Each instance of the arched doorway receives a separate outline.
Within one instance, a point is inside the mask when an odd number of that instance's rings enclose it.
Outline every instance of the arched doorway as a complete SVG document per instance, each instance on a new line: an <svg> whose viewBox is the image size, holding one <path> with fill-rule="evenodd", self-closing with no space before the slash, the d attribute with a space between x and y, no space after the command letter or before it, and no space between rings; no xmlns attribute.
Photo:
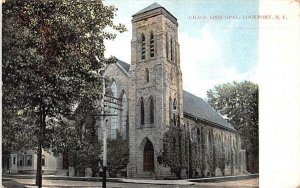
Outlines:
<svg viewBox="0 0 300 188"><path fill-rule="evenodd" d="M147 144L145 144L143 157L144 171L154 171L154 152L153 145L148 139L146 143Z"/></svg>

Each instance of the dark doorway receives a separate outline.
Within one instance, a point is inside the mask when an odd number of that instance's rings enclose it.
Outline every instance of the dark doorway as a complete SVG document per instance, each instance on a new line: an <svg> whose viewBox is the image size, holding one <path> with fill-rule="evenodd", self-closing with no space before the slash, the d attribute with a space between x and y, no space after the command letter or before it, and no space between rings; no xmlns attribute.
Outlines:
<svg viewBox="0 0 300 188"><path fill-rule="evenodd" d="M144 148L144 153L143 158L144 164L143 162L144 166L144 171L154 171L154 151L152 143L148 140L147 141Z"/></svg>

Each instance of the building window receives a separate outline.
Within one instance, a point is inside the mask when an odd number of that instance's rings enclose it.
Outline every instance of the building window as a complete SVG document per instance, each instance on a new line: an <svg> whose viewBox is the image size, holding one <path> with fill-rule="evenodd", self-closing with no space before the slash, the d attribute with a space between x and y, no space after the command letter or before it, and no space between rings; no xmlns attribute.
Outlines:
<svg viewBox="0 0 300 188"><path fill-rule="evenodd" d="M42 155L42 166L46 166L46 159L45 155Z"/></svg>
<svg viewBox="0 0 300 188"><path fill-rule="evenodd" d="M141 120L140 118L141 122L141 125L144 125L145 121L144 116L144 101L142 96L140 102L140 106L141 118L140 116Z"/></svg>
<svg viewBox="0 0 300 188"><path fill-rule="evenodd" d="M150 57L154 57L154 36L152 32L151 31L150 38Z"/></svg>
<svg viewBox="0 0 300 188"><path fill-rule="evenodd" d="M17 164L16 163L16 157L14 155L13 160L13 165Z"/></svg>
<svg viewBox="0 0 300 188"><path fill-rule="evenodd" d="M170 43L171 49L170 48L171 52L170 50L171 53L171 61L175 60L174 59L173 54L174 56L173 51L173 39L172 37L170 41L171 45Z"/></svg>
<svg viewBox="0 0 300 188"><path fill-rule="evenodd" d="M172 112L173 114L172 105L172 100L170 96L169 101L169 121L171 125L172 121Z"/></svg>
<svg viewBox="0 0 300 188"><path fill-rule="evenodd" d="M145 58L145 46L146 48L145 41L145 37L143 33L141 37L142 41L141 46L142 50L142 54L141 55L142 60L146 59Z"/></svg>
<svg viewBox="0 0 300 188"><path fill-rule="evenodd" d="M149 83L149 70L148 67L145 71L145 75L146 74L145 76L146 78L146 82Z"/></svg>
<svg viewBox="0 0 300 188"><path fill-rule="evenodd" d="M176 99L174 99L173 104L173 110L176 110L177 108L177 104Z"/></svg>
<svg viewBox="0 0 300 188"><path fill-rule="evenodd" d="M166 34L166 59L168 59L169 49L169 45L168 42L169 44L168 34Z"/></svg>
<svg viewBox="0 0 300 188"><path fill-rule="evenodd" d="M121 131L124 139L126 139L127 125L127 113L128 115L127 110L127 98L125 92L124 92L122 96L122 115L121 119L122 117L121 122L122 122L121 125Z"/></svg>
<svg viewBox="0 0 300 188"><path fill-rule="evenodd" d="M154 103L152 95L150 98L150 124L153 124L154 122Z"/></svg>
<svg viewBox="0 0 300 188"><path fill-rule="evenodd" d="M20 154L19 157L18 166L24 166L24 162L23 164L24 160L24 155Z"/></svg>
<svg viewBox="0 0 300 188"><path fill-rule="evenodd" d="M175 127L176 125L177 121L175 113L173 113L173 121Z"/></svg>
<svg viewBox="0 0 300 188"><path fill-rule="evenodd" d="M117 121L117 117L116 115L117 113L115 108L118 107L113 103L117 103L116 99L113 99L117 97L117 86L115 81L114 80L111 86L111 90L112 94L111 94L113 98L111 98L111 102L113 102L109 105L113 108L110 108L110 115L111 113L110 120L110 129L111 137L109 138L113 139L116 139L117 134L116 136Z"/></svg>
<svg viewBox="0 0 300 188"><path fill-rule="evenodd" d="M26 159L26 166L32 166L32 155L26 155L25 159L26 157L25 161Z"/></svg>

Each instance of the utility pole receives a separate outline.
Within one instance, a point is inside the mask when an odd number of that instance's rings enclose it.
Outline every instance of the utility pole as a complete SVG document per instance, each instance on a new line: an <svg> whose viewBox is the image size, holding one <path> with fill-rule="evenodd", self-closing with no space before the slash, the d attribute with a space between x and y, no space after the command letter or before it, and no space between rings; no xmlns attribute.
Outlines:
<svg viewBox="0 0 300 188"><path fill-rule="evenodd" d="M114 114L106 112L105 107L107 107L109 109L114 109L120 111L122 111L122 109L118 107L122 106L120 103L121 99L111 96L106 95L106 90L105 77L104 75L107 64L104 62L100 70L100 73L102 77L102 82L101 105L100 116L101 120L100 129L101 131L101 126L103 126L103 139L102 137L103 145L103 162L102 166L103 172L102 187L105 188L106 188L106 184L107 164L107 121L109 121L105 118L108 116L119 116L116 114ZM97 56L95 56L96 59L99 63L99 60Z"/></svg>
<svg viewBox="0 0 300 188"><path fill-rule="evenodd" d="M105 188L106 188L106 181L107 163L107 130L105 122L105 115L104 117L105 109L104 101L105 93L105 82L104 71L103 69L102 78L102 103L101 101L102 107L102 115L103 115L101 119L102 121L101 123L104 129L103 136L103 174L102 187Z"/></svg>
<svg viewBox="0 0 300 188"><path fill-rule="evenodd" d="M104 117L105 111L105 106L104 102L105 92L105 79L104 72L107 66L105 62L104 61L103 65L100 70L100 73L102 77L102 90L101 97L102 95L101 102L101 109L100 113L101 123L99 128L101 129L101 125L102 125L104 130L103 133L103 164L102 166L103 170L103 174L102 187L105 188L106 188L106 181L107 163L107 133L105 121L105 115ZM96 59L99 63L99 60L97 56L95 56Z"/></svg>

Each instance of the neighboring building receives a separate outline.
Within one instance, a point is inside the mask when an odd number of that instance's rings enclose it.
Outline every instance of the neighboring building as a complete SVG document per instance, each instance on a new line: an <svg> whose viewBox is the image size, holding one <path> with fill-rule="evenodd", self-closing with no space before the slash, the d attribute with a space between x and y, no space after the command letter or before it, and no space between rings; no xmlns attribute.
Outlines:
<svg viewBox="0 0 300 188"><path fill-rule="evenodd" d="M4 173L13 173L11 174L19 173L30 174L35 172L37 168L37 154L32 150L20 150L16 152L13 152L9 155L3 155L2 160L3 167L2 165L3 174ZM42 169L45 175L46 174L53 174L57 173L57 158L52 155L53 154L46 151L42 151Z"/></svg>
<svg viewBox="0 0 300 188"><path fill-rule="evenodd" d="M166 135L172 126L178 128L185 136L185 145L180 149L182 162L181 177L202 177L241 174L246 172L245 165L245 151L241 149L241 139L236 130L202 99L183 90L182 81L182 74L180 66L180 49L178 41L178 26L177 19L163 7L155 3L133 15L132 24L131 59L131 65L119 60L114 64L110 64L105 71L105 75L111 78L110 92L113 97L120 98L122 111L110 110L111 115L117 112L118 116L107 117L108 139L123 139L129 141L129 163L127 167L127 178L175 178L174 169L164 163L163 154L172 151L165 147L169 145L176 147L176 139L169 141L166 145ZM35 154L26 155L12 154L9 158L9 164L15 164L11 168L11 173L35 169ZM67 168L62 156L50 165L51 156L46 156L46 162L50 170ZM98 133L104 133L101 128ZM22 159L22 164L18 158Z"/></svg>

